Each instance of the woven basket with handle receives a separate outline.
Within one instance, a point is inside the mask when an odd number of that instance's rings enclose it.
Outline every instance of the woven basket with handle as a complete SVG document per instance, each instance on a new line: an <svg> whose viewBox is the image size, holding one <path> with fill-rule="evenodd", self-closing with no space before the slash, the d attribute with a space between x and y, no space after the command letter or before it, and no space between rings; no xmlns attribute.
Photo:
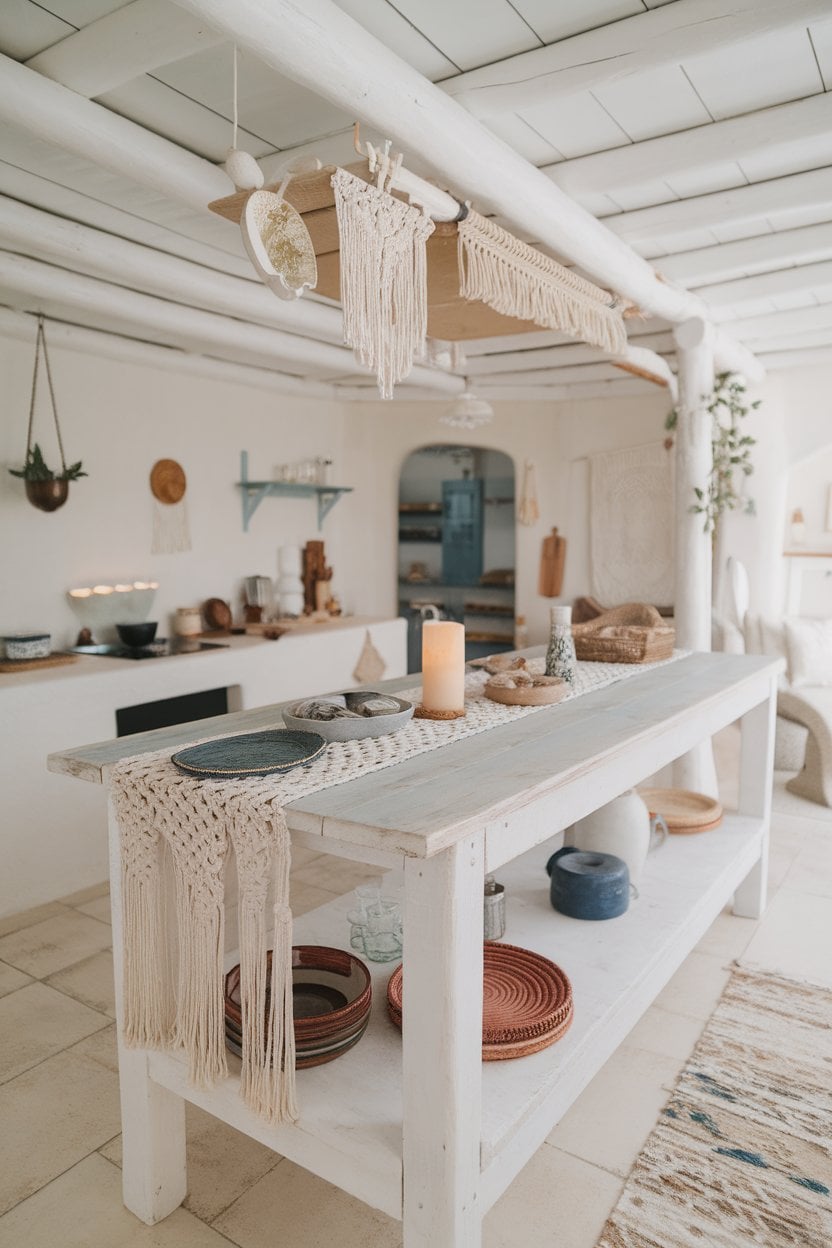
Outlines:
<svg viewBox="0 0 832 1248"><path fill-rule="evenodd" d="M630 603L608 610L590 621L572 626L577 660L583 661L617 663L642 663L658 661L672 657L675 639L675 629L669 626L656 609L648 604Z"/></svg>

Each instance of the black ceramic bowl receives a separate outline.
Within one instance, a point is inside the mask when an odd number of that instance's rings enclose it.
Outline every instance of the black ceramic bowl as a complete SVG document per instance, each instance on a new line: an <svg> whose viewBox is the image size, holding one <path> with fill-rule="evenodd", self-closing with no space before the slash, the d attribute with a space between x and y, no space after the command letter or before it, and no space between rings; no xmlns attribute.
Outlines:
<svg viewBox="0 0 832 1248"><path fill-rule="evenodd" d="M136 648L149 645L153 642L158 626L158 622L144 622L140 623L117 624L116 629L120 640L129 647Z"/></svg>

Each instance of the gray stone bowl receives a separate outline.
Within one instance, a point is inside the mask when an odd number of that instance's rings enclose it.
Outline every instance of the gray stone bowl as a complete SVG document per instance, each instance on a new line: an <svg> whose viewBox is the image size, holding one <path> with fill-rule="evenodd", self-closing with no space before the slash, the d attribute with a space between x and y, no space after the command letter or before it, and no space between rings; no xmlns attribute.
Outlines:
<svg viewBox="0 0 832 1248"><path fill-rule="evenodd" d="M398 731L406 725L413 716L415 708L413 704L402 699L394 698L401 710L387 714L357 718L346 718L324 721L295 717L292 712L297 702L284 709L282 713L285 726L292 730L316 733L328 742L341 742L378 737ZM321 701L327 700L324 696Z"/></svg>

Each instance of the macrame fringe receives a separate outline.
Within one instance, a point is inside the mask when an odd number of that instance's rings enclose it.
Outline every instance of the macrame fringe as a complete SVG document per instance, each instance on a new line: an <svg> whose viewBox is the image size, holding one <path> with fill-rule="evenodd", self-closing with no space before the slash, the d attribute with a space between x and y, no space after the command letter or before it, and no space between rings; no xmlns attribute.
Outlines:
<svg viewBox="0 0 832 1248"><path fill-rule="evenodd" d="M338 168L332 178L340 242L340 274L345 343L353 348L359 362L376 372L381 398L392 398L394 385L410 375L415 357L423 353L427 326L427 267L426 242L434 228L433 222L419 210Z"/></svg>
<svg viewBox="0 0 832 1248"><path fill-rule="evenodd" d="M159 554L179 553L191 550L191 539L186 504L184 500L175 504L163 504L154 500L153 530L151 554Z"/></svg>
<svg viewBox="0 0 832 1248"><path fill-rule="evenodd" d="M458 259L461 295L466 299L481 301L501 314L524 320L574 336L611 354L621 354L627 343L621 305L616 297L522 242L493 222L470 210L458 228Z"/></svg>
<svg viewBox="0 0 832 1248"><path fill-rule="evenodd" d="M241 1095L247 1106L271 1123L297 1120L292 975L292 918L289 906L289 832L281 809L272 808L270 820L260 822L256 831L243 820L235 819L230 829L238 864L239 886L240 982L242 1025ZM267 889L270 878L274 895L271 976L268 969L265 911Z"/></svg>
<svg viewBox="0 0 832 1248"><path fill-rule="evenodd" d="M224 1009L224 906L206 898L198 879L188 879L180 868L174 851L174 865L179 946L179 968L175 1043L183 1047L188 1055L190 1083L199 1088L211 1087L227 1075Z"/></svg>
<svg viewBox="0 0 832 1248"><path fill-rule="evenodd" d="M142 877L135 873L124 860L122 872L122 892L124 960L123 988L124 996L124 1040L127 1047L162 1049L169 1047L173 1042L175 1031L175 1011L166 938L166 918L161 891L161 880L159 867ZM157 856L161 847L157 843L156 850Z"/></svg>

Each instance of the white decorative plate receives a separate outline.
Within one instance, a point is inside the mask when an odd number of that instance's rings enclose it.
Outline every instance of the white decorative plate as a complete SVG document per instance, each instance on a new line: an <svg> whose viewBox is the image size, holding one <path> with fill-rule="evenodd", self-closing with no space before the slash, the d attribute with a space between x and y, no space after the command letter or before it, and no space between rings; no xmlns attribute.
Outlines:
<svg viewBox="0 0 832 1248"><path fill-rule="evenodd" d="M317 283L317 264L312 240L300 214L289 204L272 191L259 190L252 193L246 202L240 224L245 248L253 265L266 284L282 299L298 298L306 288L313 289Z"/></svg>

